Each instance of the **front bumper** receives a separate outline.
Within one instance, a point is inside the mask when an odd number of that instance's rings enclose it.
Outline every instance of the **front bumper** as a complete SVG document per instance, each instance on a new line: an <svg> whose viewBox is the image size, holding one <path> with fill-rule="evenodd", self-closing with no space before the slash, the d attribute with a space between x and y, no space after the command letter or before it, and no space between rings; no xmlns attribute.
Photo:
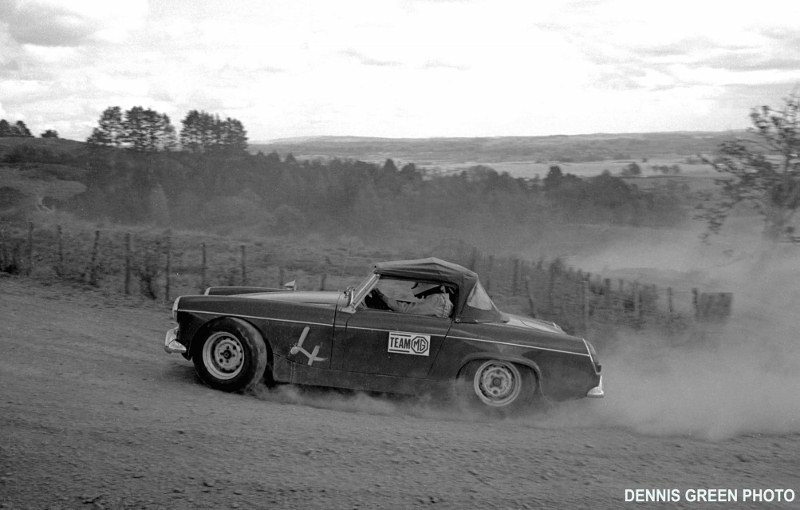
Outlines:
<svg viewBox="0 0 800 510"><path fill-rule="evenodd" d="M178 326L167 331L165 338L164 345L164 350L168 353L176 353L185 354L187 351L186 347L177 340Z"/></svg>
<svg viewBox="0 0 800 510"><path fill-rule="evenodd" d="M603 379L601 375L597 386L591 389L587 392L586 397L593 398L604 398Z"/></svg>

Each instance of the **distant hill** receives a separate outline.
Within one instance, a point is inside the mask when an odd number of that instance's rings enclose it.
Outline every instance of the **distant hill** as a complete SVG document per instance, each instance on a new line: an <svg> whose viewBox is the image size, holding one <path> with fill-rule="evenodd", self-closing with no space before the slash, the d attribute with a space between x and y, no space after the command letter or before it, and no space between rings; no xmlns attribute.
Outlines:
<svg viewBox="0 0 800 510"><path fill-rule="evenodd" d="M745 131L726 131L722 132L683 132L565 135L530 137L438 138L399 138L339 137L333 136L294 138L250 143L250 151L268 153L275 151L283 156L290 152L297 158L339 158L356 159L369 162L381 162L389 158L397 161L412 162L418 165L447 166L469 164L487 164L510 162L529 162L534 163L603 161L651 158L670 158L712 153L725 140L744 135Z"/></svg>

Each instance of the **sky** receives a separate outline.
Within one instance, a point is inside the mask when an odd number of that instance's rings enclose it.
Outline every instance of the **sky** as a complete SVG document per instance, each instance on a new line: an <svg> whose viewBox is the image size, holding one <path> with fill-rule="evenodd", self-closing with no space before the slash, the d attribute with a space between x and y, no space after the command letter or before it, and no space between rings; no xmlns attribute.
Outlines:
<svg viewBox="0 0 800 510"><path fill-rule="evenodd" d="M780 106L785 98L800 89L800 1L796 0L519 0L0 0L0 117L13 123L21 119L35 135L54 128L63 139L86 140L105 108L143 106L168 115L178 131L188 111L199 110L242 121L251 142L284 138L328 135L402 138L545 135L741 129L748 126L750 109L762 105Z"/></svg>

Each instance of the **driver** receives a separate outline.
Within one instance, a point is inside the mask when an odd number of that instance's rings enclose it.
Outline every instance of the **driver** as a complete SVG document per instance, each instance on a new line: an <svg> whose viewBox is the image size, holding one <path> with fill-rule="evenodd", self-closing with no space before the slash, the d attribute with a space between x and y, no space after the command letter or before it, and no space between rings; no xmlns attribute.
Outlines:
<svg viewBox="0 0 800 510"><path fill-rule="evenodd" d="M419 301L413 302L398 301L385 295L378 289L373 290L386 304L391 310L404 313L435 316L445 318L450 316L453 306L443 285L437 284L417 282L412 288L412 292Z"/></svg>

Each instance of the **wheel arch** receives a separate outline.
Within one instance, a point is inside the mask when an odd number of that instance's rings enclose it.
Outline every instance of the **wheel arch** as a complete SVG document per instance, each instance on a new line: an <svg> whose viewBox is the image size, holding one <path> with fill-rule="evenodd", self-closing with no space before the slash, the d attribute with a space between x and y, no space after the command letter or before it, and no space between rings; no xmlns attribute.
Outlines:
<svg viewBox="0 0 800 510"><path fill-rule="evenodd" d="M471 363L477 361L481 361L496 360L510 362L531 369L536 380L536 384L535 393L543 396L541 380L541 371L538 365L532 360L519 356L491 353L475 353L464 358L461 363L454 380L457 380L462 377L467 366Z"/></svg>
<svg viewBox="0 0 800 510"><path fill-rule="evenodd" d="M209 333L209 330L216 324L224 320L230 320L235 322L248 329L252 329L264 343L266 349L268 370L271 370L273 366L273 348L268 337L252 322L239 317L226 315L220 315L202 324L196 331L191 340L189 351L189 359L193 358L202 344L196 340L203 338Z"/></svg>

